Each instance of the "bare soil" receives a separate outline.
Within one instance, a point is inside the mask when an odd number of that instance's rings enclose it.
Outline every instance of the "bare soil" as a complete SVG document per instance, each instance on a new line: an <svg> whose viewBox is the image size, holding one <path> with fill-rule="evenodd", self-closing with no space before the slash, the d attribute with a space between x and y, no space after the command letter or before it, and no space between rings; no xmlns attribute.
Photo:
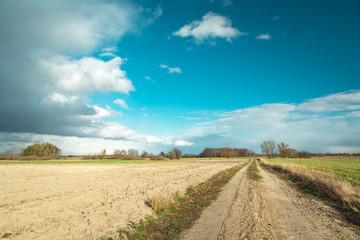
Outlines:
<svg viewBox="0 0 360 240"><path fill-rule="evenodd" d="M209 208L205 210L200 218L191 229L183 233L182 239L210 240L215 239L323 239L360 239L360 232L352 226L341 219L340 213L318 200L312 199L297 191L275 176L259 167L260 173L263 177L261 181L256 181L250 180L245 172L247 168L242 169L229 183L224 189L220 196Z"/></svg>
<svg viewBox="0 0 360 240"><path fill-rule="evenodd" d="M98 239L103 235L111 236L120 228L126 227L129 221L138 221L148 215L154 215L153 210L146 205L145 201L159 195L172 195L177 191L184 192L191 185L196 185L208 179L220 171L238 165L245 160L213 160L205 161L200 161L171 163L91 165L78 165L74 164L64 165L0 165L0 236L6 233L12 233L11 239Z"/></svg>

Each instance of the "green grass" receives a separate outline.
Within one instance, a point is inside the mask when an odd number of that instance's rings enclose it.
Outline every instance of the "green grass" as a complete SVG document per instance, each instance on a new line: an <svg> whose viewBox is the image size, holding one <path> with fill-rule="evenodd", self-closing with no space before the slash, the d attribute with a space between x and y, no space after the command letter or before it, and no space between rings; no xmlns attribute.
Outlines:
<svg viewBox="0 0 360 240"><path fill-rule="evenodd" d="M360 158L312 158L308 159L288 158L275 158L273 159L266 159L267 161L276 163L289 164L295 164L306 168L309 170L314 170L322 172L327 175L346 181L350 182L354 186L360 186Z"/></svg>
<svg viewBox="0 0 360 240"><path fill-rule="evenodd" d="M6 233L2 235L1 238L3 239L11 237L12 233Z"/></svg>

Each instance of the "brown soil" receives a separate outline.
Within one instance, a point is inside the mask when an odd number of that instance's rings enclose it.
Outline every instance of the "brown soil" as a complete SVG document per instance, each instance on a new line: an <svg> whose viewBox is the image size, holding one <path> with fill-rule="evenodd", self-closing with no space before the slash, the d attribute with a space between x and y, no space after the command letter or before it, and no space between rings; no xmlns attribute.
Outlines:
<svg viewBox="0 0 360 240"><path fill-rule="evenodd" d="M257 182L249 179L244 169L235 176L224 189L218 200L213 203L209 208L204 211L201 217L190 230L183 233L182 239L195 239L199 240L224 239L335 239L360 239L360 232L340 218L340 214L335 210L320 201L312 199L297 191L272 174L265 171L258 166L263 179Z"/></svg>
<svg viewBox="0 0 360 240"><path fill-rule="evenodd" d="M12 234L11 239L97 239L104 235L111 236L120 228L126 227L129 221L138 221L148 215L154 215L152 209L145 205L145 201L159 195L171 195L178 191L183 192L191 185L196 185L208 179L220 171L237 165L245 160L218 160L205 161L153 164L123 164L99 165L0 165L0 237L7 232Z"/></svg>

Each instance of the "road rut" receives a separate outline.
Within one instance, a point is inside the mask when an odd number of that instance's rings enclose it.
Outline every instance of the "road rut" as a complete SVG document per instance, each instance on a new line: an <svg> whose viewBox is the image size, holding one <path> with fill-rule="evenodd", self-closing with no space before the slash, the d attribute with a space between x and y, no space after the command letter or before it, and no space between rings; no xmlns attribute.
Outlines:
<svg viewBox="0 0 360 240"><path fill-rule="evenodd" d="M292 188L272 174L263 170L259 165L258 167L263 178L261 181L254 181L248 178L246 173L247 167L238 172L225 188L219 197L202 215L191 229L184 232L181 239L191 240L212 239L306 239L360 239L360 235L358 231L345 222L339 219L339 213L335 210L321 202L307 197Z"/></svg>

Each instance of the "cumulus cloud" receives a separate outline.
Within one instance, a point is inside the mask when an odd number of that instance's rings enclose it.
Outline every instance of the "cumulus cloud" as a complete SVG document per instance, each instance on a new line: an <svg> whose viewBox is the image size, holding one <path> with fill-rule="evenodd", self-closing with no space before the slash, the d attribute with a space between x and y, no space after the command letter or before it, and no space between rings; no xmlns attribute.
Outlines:
<svg viewBox="0 0 360 240"><path fill-rule="evenodd" d="M263 40L270 40L271 39L271 35L267 33L265 34L261 34L256 37L256 39Z"/></svg>
<svg viewBox="0 0 360 240"><path fill-rule="evenodd" d="M129 106L127 104L123 99L117 99L112 102L117 105L118 105L127 110L130 110Z"/></svg>
<svg viewBox="0 0 360 240"><path fill-rule="evenodd" d="M130 91L134 91L135 89L130 80L126 76L126 72L120 69L123 61L120 57L116 57L106 62L92 57L84 57L78 60L63 56L54 56L49 59L44 59L40 60L40 63L46 71L52 82L54 82L58 88L71 93L109 92L129 93Z"/></svg>
<svg viewBox="0 0 360 240"><path fill-rule="evenodd" d="M208 12L207 14L202 17L202 20L195 20L188 24L182 27L177 31L173 33L174 36L187 37L193 37L196 43L199 44L204 42L208 40L212 40L213 41L217 38L223 38L230 42L235 38L242 35L246 34L241 32L236 28L232 27L232 23L230 19L212 12Z"/></svg>
<svg viewBox="0 0 360 240"><path fill-rule="evenodd" d="M79 97L77 96L65 96L59 93L57 93L56 92L48 95L44 100L45 101L53 102L54 103L63 105L66 104L71 104L75 102L75 101L79 99Z"/></svg>
<svg viewBox="0 0 360 240"><path fill-rule="evenodd" d="M119 40L124 34L136 31L135 20L139 18L137 8L126 1L108 2L95 0L89 1L71 1L67 0L41 1L0 1L0 29L1 33L0 56L0 100L0 111L8 114L2 115L1 122L10 124L2 129L8 130L31 131L45 132L52 122L57 122L57 112L61 112L60 119L74 119L78 115L95 114L94 110L88 107L89 101L86 95L90 92L99 91L117 91L124 94L135 89L126 74L120 67L123 62L119 57L107 62L92 58L83 56ZM97 76L101 73L106 75L103 77ZM37 120L39 122L38 126L34 126ZM50 123L42 123L43 119ZM67 103L72 102L71 107ZM16 121L11 120L18 117Z"/></svg>
<svg viewBox="0 0 360 240"><path fill-rule="evenodd" d="M166 69L169 71L167 72L171 74L174 73L182 73L182 70L178 67L170 67L164 64L162 64L161 63L160 68Z"/></svg>
<svg viewBox="0 0 360 240"><path fill-rule="evenodd" d="M360 115L358 114L360 106L360 91L357 90L328 95L323 97L313 99L297 104L287 104L281 103L268 104L222 113L220 117L216 120L199 123L186 133L188 140L194 142L194 147L205 142L210 146L219 147L227 145L235 147L239 146L252 148L259 152L259 144L266 139L273 139L276 141L286 141L290 146L299 150L304 150L316 152L331 152L343 149L354 153L360 145Z"/></svg>

